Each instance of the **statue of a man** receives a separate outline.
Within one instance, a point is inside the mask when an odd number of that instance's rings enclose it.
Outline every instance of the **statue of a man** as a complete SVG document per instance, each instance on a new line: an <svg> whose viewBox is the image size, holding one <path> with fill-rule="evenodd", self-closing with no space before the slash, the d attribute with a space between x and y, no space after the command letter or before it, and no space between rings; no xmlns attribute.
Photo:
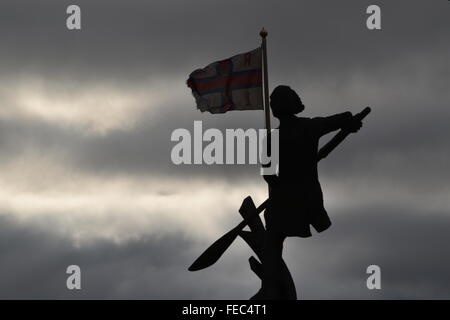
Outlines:
<svg viewBox="0 0 450 320"><path fill-rule="evenodd" d="M275 88L270 97L270 105L274 116L280 120L279 133L279 170L278 175L263 176L270 186L269 196L270 200L265 213L266 229L263 247L263 274L262 289L258 294L258 299L284 299L280 278L283 243L286 237L296 236L304 238L311 236L310 225L318 232L322 232L330 227L331 223L323 203L323 196L318 177L317 162L319 139L323 136L333 131L344 129L350 132L357 132L362 126L362 122L352 116L351 112L345 112L326 117L307 118L295 116L306 108L296 92L289 87L283 85Z"/></svg>

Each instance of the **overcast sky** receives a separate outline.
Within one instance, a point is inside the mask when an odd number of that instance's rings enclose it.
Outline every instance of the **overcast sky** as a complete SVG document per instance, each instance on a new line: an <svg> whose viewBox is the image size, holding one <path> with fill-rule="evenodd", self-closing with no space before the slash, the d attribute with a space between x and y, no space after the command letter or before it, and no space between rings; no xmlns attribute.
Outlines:
<svg viewBox="0 0 450 320"><path fill-rule="evenodd" d="M267 188L256 166L175 166L170 162L171 132L177 128L193 129L193 120L203 120L203 128L263 128L264 120L262 111L236 111L220 115L200 114L185 83L190 72L213 62L260 46L259 30L264 26L268 31L269 87L286 84L297 90L306 106L304 117L320 116L346 111L357 112L369 105L373 110L360 133L351 136L319 166L319 172L327 208L333 224L330 229L309 239L290 238L285 241L284 257L295 280L300 299L450 298L450 182L449 158L450 104L450 3L445 0L364 1L359 0L251 1L76 0L82 11L82 31L69 31L66 27L66 9L73 1L1 0L0 13L0 298L131 298L174 299L247 299L259 289L260 282L249 269L247 259L252 253L240 239L212 268L193 273L186 269L208 245L239 221L238 208L248 194L259 204L266 198ZM66 266L78 264L82 271L82 291L66 290ZM371 31L366 28L366 9L371 3L381 6L382 30ZM382 290L366 289L366 268L373 263L382 267Z"/></svg>

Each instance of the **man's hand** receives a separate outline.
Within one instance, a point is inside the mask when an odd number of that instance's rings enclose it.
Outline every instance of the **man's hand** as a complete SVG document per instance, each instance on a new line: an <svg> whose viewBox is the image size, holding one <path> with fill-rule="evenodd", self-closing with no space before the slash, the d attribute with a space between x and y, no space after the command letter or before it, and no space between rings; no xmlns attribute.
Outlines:
<svg viewBox="0 0 450 320"><path fill-rule="evenodd" d="M362 121L354 117L353 117L350 123L344 128L343 129L349 132L354 133L358 132L361 129L362 125Z"/></svg>

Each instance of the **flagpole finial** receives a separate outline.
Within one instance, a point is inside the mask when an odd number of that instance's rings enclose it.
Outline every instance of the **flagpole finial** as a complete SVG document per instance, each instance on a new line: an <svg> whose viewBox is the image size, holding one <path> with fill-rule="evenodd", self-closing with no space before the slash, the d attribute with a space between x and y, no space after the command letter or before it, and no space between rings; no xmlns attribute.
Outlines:
<svg viewBox="0 0 450 320"><path fill-rule="evenodd" d="M266 38L266 37L268 34L267 30L263 27L260 32L261 33L259 33L262 38Z"/></svg>

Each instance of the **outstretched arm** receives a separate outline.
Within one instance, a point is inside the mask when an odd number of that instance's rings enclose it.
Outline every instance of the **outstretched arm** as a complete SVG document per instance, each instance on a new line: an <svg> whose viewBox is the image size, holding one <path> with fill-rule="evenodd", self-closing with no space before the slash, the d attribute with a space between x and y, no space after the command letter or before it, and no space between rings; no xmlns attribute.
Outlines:
<svg viewBox="0 0 450 320"><path fill-rule="evenodd" d="M340 129L344 129L350 132L356 132L360 129L362 125L361 121L352 116L351 112L345 112L326 117L317 117L312 119L314 128L317 135L320 137L329 133Z"/></svg>
<svg viewBox="0 0 450 320"><path fill-rule="evenodd" d="M351 133L356 132L360 129L362 125L362 121L371 111L371 107L367 107L353 117L353 120L349 127L345 127L340 131L326 144L320 149L318 153L317 160L318 161L328 156L328 154L332 151Z"/></svg>

